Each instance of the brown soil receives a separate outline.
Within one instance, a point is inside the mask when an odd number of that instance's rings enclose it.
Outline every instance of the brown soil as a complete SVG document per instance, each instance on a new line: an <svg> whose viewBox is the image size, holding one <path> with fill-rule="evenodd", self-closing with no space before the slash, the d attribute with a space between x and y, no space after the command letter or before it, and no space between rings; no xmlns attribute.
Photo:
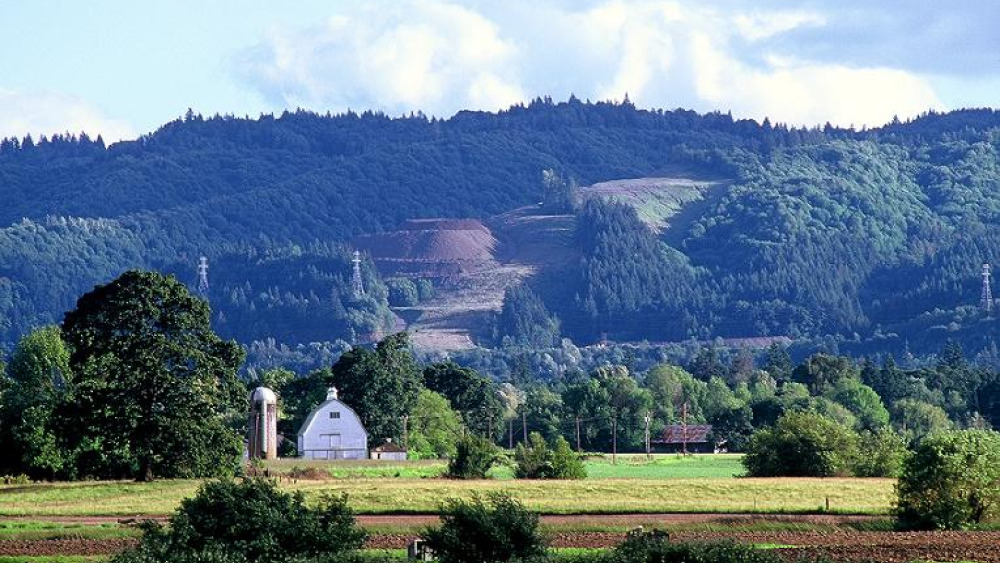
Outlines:
<svg viewBox="0 0 1000 563"><path fill-rule="evenodd" d="M489 261L493 259L493 251L497 242L489 230L480 221L470 220L424 220L406 222L397 231L358 237L355 243L361 248L368 251L377 262L384 260L409 260L421 262L449 262L453 261L466 262Z"/></svg>
<svg viewBox="0 0 1000 563"><path fill-rule="evenodd" d="M60 539L58 540L8 540L0 541L0 556L45 556L68 555L107 555L119 552L135 544L135 539L103 539L99 540L83 539Z"/></svg>
<svg viewBox="0 0 1000 563"><path fill-rule="evenodd" d="M1000 563L1000 532L864 532L847 530L831 532L786 531L772 532L740 532L736 526L762 520L822 524L835 524L866 519L864 517L830 516L771 516L694 514L680 515L547 516L542 518L545 523L579 523L604 525L703 523L734 524L734 532L718 532L676 531L671 533L671 539L677 541L733 541L744 543L782 546L776 552L791 561L804 557L826 556L835 561L855 562L870 561L897 563L918 560L951 561L980 561L986 563ZM114 553L133 544L135 540L125 539L91 540L65 539L61 540L13 541L0 541L0 555L100 555ZM564 532L549 535L550 545L554 547L611 547L621 542L626 534L603 532ZM357 518L363 525L382 524L411 525L434 524L439 520L431 515L379 516L364 515ZM415 536L411 534L374 534L367 543L368 548L404 548ZM75 523L100 523L96 518L88 520L74 519Z"/></svg>
<svg viewBox="0 0 1000 563"><path fill-rule="evenodd" d="M884 563L903 563L917 560L932 561L978 561L986 563L1000 563L1000 532L921 532L907 533L885 532L844 532L828 533L806 532L731 533L721 532L673 532L670 537L675 541L732 541L743 543L795 547L782 547L775 551L791 561L824 556L836 561L854 562L873 561ZM548 538L551 547L595 548L612 547L624 540L626 534L601 532L573 532L553 534ZM404 548L415 536L399 535L376 535L369 540L368 548Z"/></svg>

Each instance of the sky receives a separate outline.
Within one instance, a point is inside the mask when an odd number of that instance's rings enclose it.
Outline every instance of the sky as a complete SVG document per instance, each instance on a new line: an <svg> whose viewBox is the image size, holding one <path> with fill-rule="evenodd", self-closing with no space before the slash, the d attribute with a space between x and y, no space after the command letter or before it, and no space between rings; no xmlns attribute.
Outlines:
<svg viewBox="0 0 1000 563"><path fill-rule="evenodd" d="M304 107L318 112L374 109L397 115L418 111L446 118L463 109L499 110L538 97L622 100L626 94L637 107L731 112L737 117L800 125L875 126L932 110L1000 106L1000 3L995 0L799 0L296 0L289 2L250 0L3 0L0 5L0 137L86 131L112 141L148 133L192 108L196 113L251 116Z"/></svg>

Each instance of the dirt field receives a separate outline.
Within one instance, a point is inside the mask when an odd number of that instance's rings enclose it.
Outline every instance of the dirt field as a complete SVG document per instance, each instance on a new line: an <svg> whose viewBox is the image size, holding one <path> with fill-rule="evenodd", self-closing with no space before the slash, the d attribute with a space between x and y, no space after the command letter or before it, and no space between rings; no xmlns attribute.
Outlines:
<svg viewBox="0 0 1000 563"><path fill-rule="evenodd" d="M574 525L601 526L660 525L666 527L682 525L715 524L722 528L730 526L732 531L687 531L671 531L670 538L676 541L731 541L771 547L791 561L804 557L826 556L836 561L854 562L869 561L900 563L915 561L978 561L986 563L1000 563L1000 532L878 532L856 531L848 527L823 531L744 531L755 523L842 526L871 519L861 516L809 515L768 516L752 515L665 514L659 515L542 516L543 526ZM133 544L134 540L118 538L98 540L77 539L0 541L0 556L104 555L114 553ZM376 526L376 530L366 546L370 548L404 548L416 533L377 533L377 526L406 526L433 525L439 520L432 515L407 515L403 516L362 516L357 519L363 526ZM551 547L612 547L624 540L625 532L561 531L548 534ZM68 523L105 523L107 518L59 519Z"/></svg>

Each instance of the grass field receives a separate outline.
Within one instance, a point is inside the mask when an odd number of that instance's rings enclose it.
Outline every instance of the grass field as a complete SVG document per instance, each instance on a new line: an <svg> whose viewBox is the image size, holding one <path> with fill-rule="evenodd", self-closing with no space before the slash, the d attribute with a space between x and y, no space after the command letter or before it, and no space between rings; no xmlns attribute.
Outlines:
<svg viewBox="0 0 1000 563"><path fill-rule="evenodd" d="M282 487L315 497L323 493L347 493L354 511L363 514L402 513L434 513L446 498L464 498L491 491L506 491L523 501L530 509L549 514L644 513L669 512L722 512L797 513L826 511L849 514L888 514L893 498L893 481L885 479L763 479L735 478L743 473L739 455L659 456L620 455L612 465L610 456L596 456L585 461L589 478L579 481L547 481L513 480L510 468L494 469L494 480L460 481L441 478L446 466L440 461L373 462L308 462L300 460L281 460L267 464L272 476L279 476ZM117 482L42 483L0 486L0 516L52 517L63 516L126 516L170 514L183 498L193 495L201 481L165 480L149 483ZM304 472L323 477L319 479L289 478Z"/></svg>
<svg viewBox="0 0 1000 563"><path fill-rule="evenodd" d="M740 454L690 455L657 454L648 459L645 455L625 454L617 456L614 464L610 455L589 456L585 462L588 479L604 479L613 478L636 479L717 478L729 478L742 475L744 471ZM286 476L308 470L316 470L336 479L357 478L434 478L443 476L447 468L446 462L437 460L394 462L364 460L335 462L292 459L283 459L266 462L271 474ZM491 471L490 476L495 479L513 479L513 470L506 466L498 466Z"/></svg>
<svg viewBox="0 0 1000 563"><path fill-rule="evenodd" d="M891 507L894 481L885 479L602 479L576 481L455 481L442 479L378 478L352 478L326 481L302 481L282 484L289 489L299 489L311 497L325 492L348 493L351 506L359 513L434 513L444 499L469 496L490 491L506 491L523 501L532 510L552 514L691 512L739 512L790 513L823 511L828 498L831 512L858 514L886 514ZM181 500L195 493L199 481L161 481L153 483L111 482L60 483L0 487L0 516L26 516L33 517L114 515L123 516L169 514Z"/></svg>

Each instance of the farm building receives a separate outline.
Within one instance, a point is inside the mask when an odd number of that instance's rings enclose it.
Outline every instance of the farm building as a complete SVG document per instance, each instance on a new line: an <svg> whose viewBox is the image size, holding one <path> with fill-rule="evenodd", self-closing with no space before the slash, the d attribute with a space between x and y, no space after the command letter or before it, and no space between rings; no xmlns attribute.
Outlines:
<svg viewBox="0 0 1000 563"><path fill-rule="evenodd" d="M327 395L327 400L320 405L309 414L298 433L298 451L300 456L306 459L323 460L368 459L368 434L355 411L338 399L336 388L331 387Z"/></svg>
<svg viewBox="0 0 1000 563"><path fill-rule="evenodd" d="M385 442L371 450L371 459L376 460L382 460L405 461L407 458L407 450L395 443L388 437Z"/></svg>
<svg viewBox="0 0 1000 563"><path fill-rule="evenodd" d="M277 396L271 389L264 387L256 387L249 396L250 412L248 423L249 434L247 444L247 458L252 459L275 459L277 455Z"/></svg>
<svg viewBox="0 0 1000 563"><path fill-rule="evenodd" d="M672 453L680 452L697 453L719 453L721 444L717 444L712 436L712 425L667 425L658 439L651 440L651 445L658 451Z"/></svg>

